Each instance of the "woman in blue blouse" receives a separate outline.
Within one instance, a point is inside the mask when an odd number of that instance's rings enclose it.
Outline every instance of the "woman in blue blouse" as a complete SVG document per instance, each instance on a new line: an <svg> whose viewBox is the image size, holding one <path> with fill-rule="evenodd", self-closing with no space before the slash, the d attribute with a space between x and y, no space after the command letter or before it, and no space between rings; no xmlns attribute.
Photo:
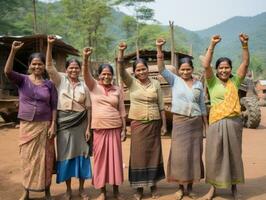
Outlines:
<svg viewBox="0 0 266 200"><path fill-rule="evenodd" d="M178 75L166 69L164 63L164 56L162 51L162 47L165 43L164 39L159 39L156 41L157 51L157 61L159 72L172 87L172 107L171 111L173 114L173 120L172 137L170 153L168 162L167 179L171 182L176 182L179 184L179 188L176 194L176 199L182 199L185 193L185 189L184 185L187 185L187 195L192 196L192 184L199 181L203 176L202 148L203 128L207 125L206 108L204 102L204 90L201 82L192 77L193 69L193 64L190 58L186 57L179 60L177 71Z"/></svg>

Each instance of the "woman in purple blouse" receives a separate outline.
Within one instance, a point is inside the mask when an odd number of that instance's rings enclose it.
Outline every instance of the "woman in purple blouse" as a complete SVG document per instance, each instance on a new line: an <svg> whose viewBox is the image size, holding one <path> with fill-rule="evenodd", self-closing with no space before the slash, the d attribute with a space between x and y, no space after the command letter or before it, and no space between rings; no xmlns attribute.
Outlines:
<svg viewBox="0 0 266 200"><path fill-rule="evenodd" d="M19 97L19 107L18 118L20 119L19 152L22 163L24 192L20 200L25 200L29 199L29 191L41 192L45 191L46 200L51 200L50 187L55 153L54 150L54 139L56 126L55 122L56 118L57 98L57 93L55 87L52 82L43 78L45 70L45 58L43 54L39 53L34 53L30 55L28 62L29 70L28 68L29 75L20 74L12 70L16 52L23 46L23 43L15 40L12 45L11 51L7 60L4 71L8 79L14 83L18 87Z"/></svg>

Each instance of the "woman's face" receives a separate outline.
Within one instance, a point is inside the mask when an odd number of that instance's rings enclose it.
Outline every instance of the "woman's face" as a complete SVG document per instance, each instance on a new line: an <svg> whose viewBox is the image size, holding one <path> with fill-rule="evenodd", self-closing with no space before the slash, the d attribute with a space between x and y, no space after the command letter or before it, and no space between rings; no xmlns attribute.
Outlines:
<svg viewBox="0 0 266 200"><path fill-rule="evenodd" d="M29 66L29 71L32 75L33 74L37 76L40 76L44 74L45 69L45 65L40 58L33 58Z"/></svg>
<svg viewBox="0 0 266 200"><path fill-rule="evenodd" d="M188 80L192 78L193 69L190 64L186 63L182 63L178 70L178 72L179 76L184 80Z"/></svg>
<svg viewBox="0 0 266 200"><path fill-rule="evenodd" d="M148 78L148 68L142 63L138 63L136 66L134 73L136 78L142 82L145 82Z"/></svg>
<svg viewBox="0 0 266 200"><path fill-rule="evenodd" d="M72 79L77 80L80 74L81 69L80 69L79 65L75 62L71 62L67 68L66 71L67 76Z"/></svg>
<svg viewBox="0 0 266 200"><path fill-rule="evenodd" d="M232 70L230 64L229 66L228 62L224 61L222 62L221 62L217 68L217 75L220 80L224 82L225 82L230 78Z"/></svg>
<svg viewBox="0 0 266 200"><path fill-rule="evenodd" d="M110 67L107 67L103 68L103 69L100 75L99 74L99 78L102 82L102 84L106 85L110 85L112 83L113 77L113 76L109 68Z"/></svg>

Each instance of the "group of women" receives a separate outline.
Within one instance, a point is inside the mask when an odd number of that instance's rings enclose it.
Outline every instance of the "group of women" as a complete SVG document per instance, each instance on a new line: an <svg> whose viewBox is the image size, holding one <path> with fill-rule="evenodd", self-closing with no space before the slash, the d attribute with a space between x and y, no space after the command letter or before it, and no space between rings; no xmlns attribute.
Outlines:
<svg viewBox="0 0 266 200"><path fill-rule="evenodd" d="M24 191L21 200L29 200L29 191L45 191L46 200L51 200L50 187L55 158L54 139L56 135L57 150L56 165L57 183L66 182L66 188L65 199L72 199L71 178L75 177L79 179L79 196L84 200L89 198L84 189L84 181L92 177L92 185L101 191L98 200L106 200L106 184L112 184L114 197L119 200L124 199L119 192L119 186L124 180L121 142L126 139L126 115L123 96L123 89L113 84L114 69L108 64L101 64L98 69L98 80L94 79L91 73L89 58L92 53L92 48L84 48L82 67L78 60L74 59L67 61L65 74L58 72L52 61L52 50L56 37L48 36L46 61L42 54L36 53L31 55L28 62L29 68L29 75L20 74L12 70L16 52L24 45L20 42L14 40L5 68L5 74L18 88L20 101L18 118L20 119L19 152L22 162ZM240 116L240 107L237 91L246 74L249 63L248 38L246 34L241 33L239 37L242 45L242 62L235 76L232 75L232 62L228 57L219 58L216 63L216 74L214 74L211 64L214 47L222 40L219 35L213 36L202 63L204 68L206 81L211 102L211 107L208 122L204 96L204 90L201 82L192 76L194 67L191 59L187 57L178 60L177 74L165 68L162 48L165 43L164 39L156 40L157 52L157 61L159 72L170 85L172 89L172 105L173 121L171 145L167 167L167 181L178 183L179 187L175 195L175 199L182 199L185 194L193 198L192 187L194 183L199 182L204 176L204 170L202 158L203 148L203 133L206 129L206 182L211 184L210 191L202 198L208 200L214 197L216 188L226 188L231 186L233 196L236 200L238 196L236 184L245 182L241 155L242 135L242 124ZM144 187L150 188L152 198L158 199L157 182L165 178L161 141L160 137L161 131L166 132L166 121L163 98L159 81L150 78L147 62L139 57L133 64L133 76L126 71L124 64L124 52L127 47L126 43L120 42L117 62L120 76L124 83L128 87L130 96L130 109L127 117L131 120L131 140L129 170L129 183L135 190L134 199L138 200L142 199ZM88 141L93 138L93 173L91 173L90 151ZM45 77L47 71L50 81ZM79 77L82 70L83 79Z"/></svg>

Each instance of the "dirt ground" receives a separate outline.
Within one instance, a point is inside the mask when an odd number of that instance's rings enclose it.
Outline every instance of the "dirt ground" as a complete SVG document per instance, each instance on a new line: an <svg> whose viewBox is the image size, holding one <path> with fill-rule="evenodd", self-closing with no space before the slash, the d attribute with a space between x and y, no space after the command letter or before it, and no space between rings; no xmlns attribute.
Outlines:
<svg viewBox="0 0 266 200"><path fill-rule="evenodd" d="M245 172L246 183L242 185L239 185L239 191L243 199L258 200L266 200L266 108L262 108L262 121L259 128L255 130L249 129L245 129L243 135L243 156ZM18 133L18 129L12 128L5 128L0 130L0 200L14 200L19 199L22 191L20 161L18 155L18 142L17 137ZM128 138L126 142L123 143L123 157L125 165L124 170L125 182L120 188L121 193L124 195L125 199L132 199L133 191L130 187L127 177L128 177L128 167L130 143L130 138ZM160 200L167 200L174 199L174 194L177 189L177 185L172 183L168 183L164 180L158 184L160 196L161 194ZM65 189L65 184L56 184L54 175L51 190L54 200L61 200L64 193ZM198 197L203 196L208 191L209 187L203 180L194 186L194 191ZM166 168L170 145L170 136L166 136L162 138L164 162ZM229 189L225 190L218 190L215 200L232 199ZM91 198L93 199L97 197L98 191L93 188L90 180L86 182L86 190ZM74 200L78 200L78 181L74 179L73 182ZM30 193L30 198L38 200L43 199L44 195L43 193ZM148 188L145 190L144 199L151 199ZM111 187L108 185L108 199L112 199ZM187 197L182 198L185 200L191 199Z"/></svg>

